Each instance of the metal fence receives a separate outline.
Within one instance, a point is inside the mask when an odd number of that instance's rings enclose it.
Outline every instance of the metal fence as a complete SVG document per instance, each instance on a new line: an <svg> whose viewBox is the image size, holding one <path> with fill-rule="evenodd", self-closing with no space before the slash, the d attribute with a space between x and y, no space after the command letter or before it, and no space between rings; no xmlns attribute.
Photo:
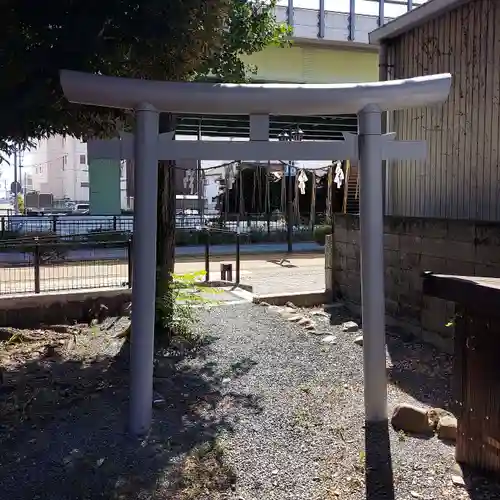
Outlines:
<svg viewBox="0 0 500 500"><path fill-rule="evenodd" d="M43 235L49 233L63 237L111 231L116 232L133 233L133 216L128 215L118 216L89 216L49 215L47 216L1 216L0 221L1 236L12 235ZM287 220L283 213L274 212L269 214L246 214L242 217L236 214L227 214L203 216L191 214L176 214L176 228L181 229L194 230L206 227L214 227L229 231L245 233L285 233L287 229ZM320 213L313 218L309 216L298 216L294 218L293 229L295 233L305 232L313 230L314 226L324 223L324 214Z"/></svg>
<svg viewBox="0 0 500 500"><path fill-rule="evenodd" d="M132 236L125 240L105 241L66 241L59 238L41 237L27 237L0 242L0 295L33 294L62 291L103 288L124 287L132 287L133 254L132 250L133 242ZM240 241L248 238L248 236L216 229L211 230L205 229L202 233L200 241L204 249L200 256L205 255L205 266L208 277L210 246L217 243L217 237L224 233L227 240L236 245L236 253L238 264L237 275L239 281L239 265ZM121 233L114 233L118 238Z"/></svg>
<svg viewBox="0 0 500 500"><path fill-rule="evenodd" d="M132 265L131 252L131 240L108 242L73 242L42 239L24 239L1 243L0 248L0 295L53 292L66 290L103 288L130 286Z"/></svg>
<svg viewBox="0 0 500 500"><path fill-rule="evenodd" d="M40 225L24 225L24 231L5 229L0 240L0 295L53 292L69 290L130 286L132 278L132 253L133 229L131 223L128 230L122 230L128 219L119 217L101 218L86 217L85 226L77 225L81 222L55 218L48 219L40 217L42 223L59 224L56 231L40 231ZM216 217L202 228L180 228L176 233L176 246L205 247L205 255L208 255L207 245L212 246L237 244L239 253L239 244L266 243L283 243L287 241L287 222L279 213L271 217L253 216L242 221L236 216ZM293 241L309 241L313 240L312 225L304 221L294 227ZM9 228L18 217L3 221ZM101 223L106 219L106 225Z"/></svg>

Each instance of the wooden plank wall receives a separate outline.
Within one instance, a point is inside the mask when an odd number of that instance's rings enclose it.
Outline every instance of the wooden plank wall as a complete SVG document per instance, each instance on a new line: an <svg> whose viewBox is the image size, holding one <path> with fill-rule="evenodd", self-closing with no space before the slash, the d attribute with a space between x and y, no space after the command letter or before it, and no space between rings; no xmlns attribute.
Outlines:
<svg viewBox="0 0 500 500"><path fill-rule="evenodd" d="M405 161L392 162L388 167L387 215L483 220L500 220L500 210L500 0L472 0L466 4L402 35L388 44L389 79L395 79L449 72L453 75L452 91L446 103L442 106L393 112L390 118L390 127L400 139L425 139L428 143L429 156L425 162Z"/></svg>

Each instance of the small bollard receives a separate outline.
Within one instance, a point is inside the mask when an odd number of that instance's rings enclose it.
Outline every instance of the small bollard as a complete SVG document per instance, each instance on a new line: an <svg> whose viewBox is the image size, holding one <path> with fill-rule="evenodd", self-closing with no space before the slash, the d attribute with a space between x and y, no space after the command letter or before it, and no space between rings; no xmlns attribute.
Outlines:
<svg viewBox="0 0 500 500"><path fill-rule="evenodd" d="M221 263L220 266L221 280L223 281L227 281L232 282L232 264L227 264Z"/></svg>

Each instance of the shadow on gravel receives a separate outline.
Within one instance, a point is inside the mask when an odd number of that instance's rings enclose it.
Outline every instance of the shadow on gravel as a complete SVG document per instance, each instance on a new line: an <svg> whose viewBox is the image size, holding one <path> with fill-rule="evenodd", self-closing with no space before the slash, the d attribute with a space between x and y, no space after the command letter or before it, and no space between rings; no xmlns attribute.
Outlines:
<svg viewBox="0 0 500 500"><path fill-rule="evenodd" d="M128 344L124 344L116 356L69 359L57 350L46 352L21 364L14 370L6 370L6 380L0 388L0 486L1 496L11 500L124 499L141 499L215 500L232 489L235 482L234 472L224 464L224 451L218 440L219 433L232 430L232 423L228 417L228 409L244 407L260 412L259 402L251 397L222 391L223 382L214 365L205 362L205 356L211 349L208 343L195 351L182 354L170 352L159 361L154 389L164 397L164 405L154 410L154 421L150 434L144 439L132 439L126 432L128 408ZM252 367L252 360L244 360L232 370L232 378Z"/></svg>
<svg viewBox="0 0 500 500"><path fill-rule="evenodd" d="M490 500L500 498L500 480L492 474L489 475L463 465L461 467L465 484L465 487L468 493L470 500Z"/></svg>
<svg viewBox="0 0 500 500"><path fill-rule="evenodd" d="M438 407L451 410L452 396L451 390L452 356L438 350L428 344L423 343L403 332L395 331L387 334L386 339L388 351L392 365L389 369L388 374L390 381L419 401L432 407Z"/></svg>
<svg viewBox="0 0 500 500"><path fill-rule="evenodd" d="M365 422L365 466L366 498L369 500L394 500L395 496L393 480L393 473L389 434L388 422L374 423Z"/></svg>
<svg viewBox="0 0 500 500"><path fill-rule="evenodd" d="M324 310L329 316L329 321L330 325L334 326L338 326L344 323L353 319L353 314L349 312L346 308L340 307L324 306Z"/></svg>

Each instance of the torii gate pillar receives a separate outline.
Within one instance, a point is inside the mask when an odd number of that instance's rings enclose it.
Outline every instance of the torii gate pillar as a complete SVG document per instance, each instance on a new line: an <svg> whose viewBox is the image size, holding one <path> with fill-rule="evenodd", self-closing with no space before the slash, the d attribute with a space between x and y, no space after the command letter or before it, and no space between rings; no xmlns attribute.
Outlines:
<svg viewBox="0 0 500 500"><path fill-rule="evenodd" d="M387 417L387 387L385 340L385 309L383 237L384 233L382 148L380 147L381 135L381 112L377 106L367 106L358 113L359 174L360 182L360 215L361 279L362 310L363 332L367 332L363 338L365 388L368 380L369 390L364 390L365 407L370 412L370 421L384 421Z"/></svg>
<svg viewBox="0 0 500 500"><path fill-rule="evenodd" d="M136 119L134 139L135 160L134 222L132 296L133 331L130 337L131 346L130 367L130 420L132 433L140 435L146 433L149 428L152 416L153 386L154 342L156 293L155 287L156 279L156 257L158 168L158 132L159 114L157 110L148 104L143 103L136 108Z"/></svg>
<svg viewBox="0 0 500 500"><path fill-rule="evenodd" d="M109 145L96 142L92 147L95 157L106 157L114 146L119 146L113 157L124 147L126 156L135 155L136 167L133 308L131 346L131 390L130 427L133 434L144 434L149 430L152 414L154 317L155 310L157 161L185 159L198 160L290 160L359 159L361 192L360 200L362 305L364 338L365 418L367 423L387 422L387 389L386 384L383 237L383 183L382 160L399 158L420 159L426 154L425 142L394 141L394 134L381 135L381 112L440 103L448 97L452 75L436 75L396 81L335 85L245 85L163 82L117 78L66 71L61 71L61 82L65 95L71 102L135 110L137 120L134 140L112 141ZM158 135L158 111L180 114L184 113L249 115L251 119L251 140L247 142L202 141L190 142L173 140L173 134ZM329 141L269 142L269 115L328 115L358 113L359 133L357 137L346 134L344 141Z"/></svg>

